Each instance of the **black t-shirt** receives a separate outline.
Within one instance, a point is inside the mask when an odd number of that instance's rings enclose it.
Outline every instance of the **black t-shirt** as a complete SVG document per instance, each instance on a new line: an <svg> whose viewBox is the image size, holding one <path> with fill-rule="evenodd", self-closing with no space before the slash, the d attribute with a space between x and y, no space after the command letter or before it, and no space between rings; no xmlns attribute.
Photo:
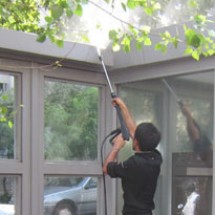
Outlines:
<svg viewBox="0 0 215 215"><path fill-rule="evenodd" d="M143 211L150 211L154 209L154 202L153 200L158 178L160 171L160 167L162 162L162 158L160 153L156 150L148 152L137 152L127 160L121 163L114 162L110 162L107 167L108 174L113 178L119 177L122 181L122 187L124 192L123 196L124 200L124 209L123 207L124 212L131 209Z"/></svg>

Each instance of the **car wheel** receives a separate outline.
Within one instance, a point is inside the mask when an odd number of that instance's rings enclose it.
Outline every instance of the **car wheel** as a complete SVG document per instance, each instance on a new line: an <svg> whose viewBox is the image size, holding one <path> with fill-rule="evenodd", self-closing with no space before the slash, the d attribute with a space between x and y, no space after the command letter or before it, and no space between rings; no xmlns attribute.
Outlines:
<svg viewBox="0 0 215 215"><path fill-rule="evenodd" d="M73 205L67 202L62 202L58 204L55 209L53 215L75 215L75 211Z"/></svg>

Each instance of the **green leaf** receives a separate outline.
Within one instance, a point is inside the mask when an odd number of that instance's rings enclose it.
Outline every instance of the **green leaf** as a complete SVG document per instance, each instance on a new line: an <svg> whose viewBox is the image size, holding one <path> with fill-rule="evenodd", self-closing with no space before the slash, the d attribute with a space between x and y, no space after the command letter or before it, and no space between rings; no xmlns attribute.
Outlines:
<svg viewBox="0 0 215 215"><path fill-rule="evenodd" d="M200 53L196 50L192 52L192 56L195 60L199 61L200 57Z"/></svg>
<svg viewBox="0 0 215 215"><path fill-rule="evenodd" d="M42 35L38 35L37 40L37 42L44 42L46 39L46 34L40 34Z"/></svg>
<svg viewBox="0 0 215 215"><path fill-rule="evenodd" d="M49 16L47 16L46 15L45 20L48 24L50 24L54 21L53 17Z"/></svg>
<svg viewBox="0 0 215 215"><path fill-rule="evenodd" d="M8 122L8 126L9 128L13 128L13 122L9 120Z"/></svg>
<svg viewBox="0 0 215 215"><path fill-rule="evenodd" d="M132 0L128 0L127 3L127 7L131 9L135 9L133 8L137 7L137 4Z"/></svg>
<svg viewBox="0 0 215 215"><path fill-rule="evenodd" d="M127 35L125 35L122 40L121 44L123 45L123 48L125 52L129 52L131 48L131 38Z"/></svg>
<svg viewBox="0 0 215 215"><path fill-rule="evenodd" d="M198 8L198 4L196 0L189 0L187 4L188 6L188 7L196 9L194 8Z"/></svg>
<svg viewBox="0 0 215 215"><path fill-rule="evenodd" d="M82 16L83 12L83 9L81 5L79 3L74 11L74 14L78 16Z"/></svg>
<svg viewBox="0 0 215 215"><path fill-rule="evenodd" d="M8 108L4 106L1 106L0 109L1 114L6 115L8 111Z"/></svg>
<svg viewBox="0 0 215 215"><path fill-rule="evenodd" d="M0 122L6 122L7 120L5 116L1 116L0 114Z"/></svg>
<svg viewBox="0 0 215 215"><path fill-rule="evenodd" d="M194 50L190 47L187 47L184 52L185 55L191 55L193 51Z"/></svg>
<svg viewBox="0 0 215 215"><path fill-rule="evenodd" d="M179 42L177 37L174 37L172 41L175 48L179 47L178 46L178 42Z"/></svg>
<svg viewBox="0 0 215 215"><path fill-rule="evenodd" d="M132 33L134 37L137 37L138 33L138 30L134 28L135 27L130 25L129 28L130 32Z"/></svg>
<svg viewBox="0 0 215 215"><path fill-rule="evenodd" d="M200 46L201 40L199 36L198 35L194 35L192 38L190 45L196 48L198 48Z"/></svg>
<svg viewBox="0 0 215 215"><path fill-rule="evenodd" d="M7 101L8 100L8 96L6 95L2 95L1 97L3 101Z"/></svg>
<svg viewBox="0 0 215 215"><path fill-rule="evenodd" d="M144 41L144 45L147 46L151 46L152 44L152 42L150 38L148 37L146 37Z"/></svg>
<svg viewBox="0 0 215 215"><path fill-rule="evenodd" d="M194 19L197 24L204 24L207 20L206 16L198 14L198 15L195 16Z"/></svg>
<svg viewBox="0 0 215 215"><path fill-rule="evenodd" d="M215 54L215 50L211 49L210 48L207 52L209 56L211 56Z"/></svg>
<svg viewBox="0 0 215 215"><path fill-rule="evenodd" d="M82 35L82 37L81 37L84 42L89 43L90 41L89 37L86 35Z"/></svg>
<svg viewBox="0 0 215 215"><path fill-rule="evenodd" d="M62 15L64 11L63 7L59 5L56 5L56 4L52 6L50 10L51 14L51 16L54 17L52 18L56 20L60 18Z"/></svg>
<svg viewBox="0 0 215 215"><path fill-rule="evenodd" d="M142 7L147 5L146 2L146 0L127 0L127 7L131 9L134 9L139 6Z"/></svg>
<svg viewBox="0 0 215 215"><path fill-rule="evenodd" d="M64 41L62 40L57 40L56 43L58 46L59 47L63 47L64 45Z"/></svg>
<svg viewBox="0 0 215 215"><path fill-rule="evenodd" d="M151 7L148 7L144 8L145 13L150 16L152 16L154 12L154 9Z"/></svg>
<svg viewBox="0 0 215 215"><path fill-rule="evenodd" d="M73 13L73 12L69 7L66 11L67 18L68 17L72 17Z"/></svg>
<svg viewBox="0 0 215 215"><path fill-rule="evenodd" d="M69 6L66 0L59 0L59 3L61 7L66 8Z"/></svg>
<svg viewBox="0 0 215 215"><path fill-rule="evenodd" d="M185 32L186 44L189 46L193 46L191 47L198 48L200 46L202 39L203 38L201 34L198 34L195 30L191 29L185 28Z"/></svg>
<svg viewBox="0 0 215 215"><path fill-rule="evenodd" d="M155 50L161 51L162 53L166 53L167 49L167 45L166 45L162 43L157 43L155 46Z"/></svg>
<svg viewBox="0 0 215 215"><path fill-rule="evenodd" d="M117 40L118 40L118 32L115 30L110 30L109 33L109 39L114 41Z"/></svg>
<svg viewBox="0 0 215 215"><path fill-rule="evenodd" d="M137 41L135 45L137 49L138 50L142 50L143 44L142 42Z"/></svg>

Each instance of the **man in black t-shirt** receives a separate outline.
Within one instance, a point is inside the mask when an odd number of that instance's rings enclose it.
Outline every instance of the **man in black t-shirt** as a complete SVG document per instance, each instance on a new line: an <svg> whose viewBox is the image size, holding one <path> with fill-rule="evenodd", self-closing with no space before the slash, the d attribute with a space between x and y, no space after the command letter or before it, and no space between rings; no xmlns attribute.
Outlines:
<svg viewBox="0 0 215 215"><path fill-rule="evenodd" d="M123 193L124 202L123 211L123 215L151 215L152 211L155 207L153 200L156 188L158 176L159 176L162 159L161 155L159 151L155 149L160 141L161 136L160 133L155 126L151 123L142 123L137 126L131 116L127 107L123 101L119 98L113 98L113 105L118 105L121 110L124 119L130 135L133 141L132 147L135 152L135 154L123 162L119 163L115 161L118 153L125 143L123 139L121 134L116 137L113 141L113 146L111 151L105 160L103 167L103 172L113 178L121 178L122 182Z"/></svg>
<svg viewBox="0 0 215 215"><path fill-rule="evenodd" d="M213 159L213 154L212 145L209 139L204 132L203 133L196 121L192 116L192 114L189 109L187 105L183 104L180 105L180 106L182 113L186 118L187 124L187 130L191 144L192 142L193 151L208 167L212 167Z"/></svg>
<svg viewBox="0 0 215 215"><path fill-rule="evenodd" d="M201 161L204 165L204 166L208 168L212 168L213 166L213 151L212 144L207 135L203 132L198 124L195 119L194 119L190 110L186 104L181 103L180 108L182 112L186 119L187 126L187 130L191 144L192 144L193 151L193 155L197 158L197 161ZM198 188L199 186L198 191L199 195L197 207L195 211L195 215L209 215L211 214L212 202L212 180L211 176L207 176L209 177L205 177L205 183L199 183ZM199 176L199 181L201 177L202 176Z"/></svg>

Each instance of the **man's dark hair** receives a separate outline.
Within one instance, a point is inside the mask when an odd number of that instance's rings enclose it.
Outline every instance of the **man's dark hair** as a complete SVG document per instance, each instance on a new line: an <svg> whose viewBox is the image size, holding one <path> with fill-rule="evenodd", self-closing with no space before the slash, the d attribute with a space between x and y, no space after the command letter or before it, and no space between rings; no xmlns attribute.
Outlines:
<svg viewBox="0 0 215 215"><path fill-rule="evenodd" d="M134 137L138 142L141 150L143 151L147 151L154 150L157 146L160 141L161 137L161 134L155 126L151 123L142 123L137 126Z"/></svg>

